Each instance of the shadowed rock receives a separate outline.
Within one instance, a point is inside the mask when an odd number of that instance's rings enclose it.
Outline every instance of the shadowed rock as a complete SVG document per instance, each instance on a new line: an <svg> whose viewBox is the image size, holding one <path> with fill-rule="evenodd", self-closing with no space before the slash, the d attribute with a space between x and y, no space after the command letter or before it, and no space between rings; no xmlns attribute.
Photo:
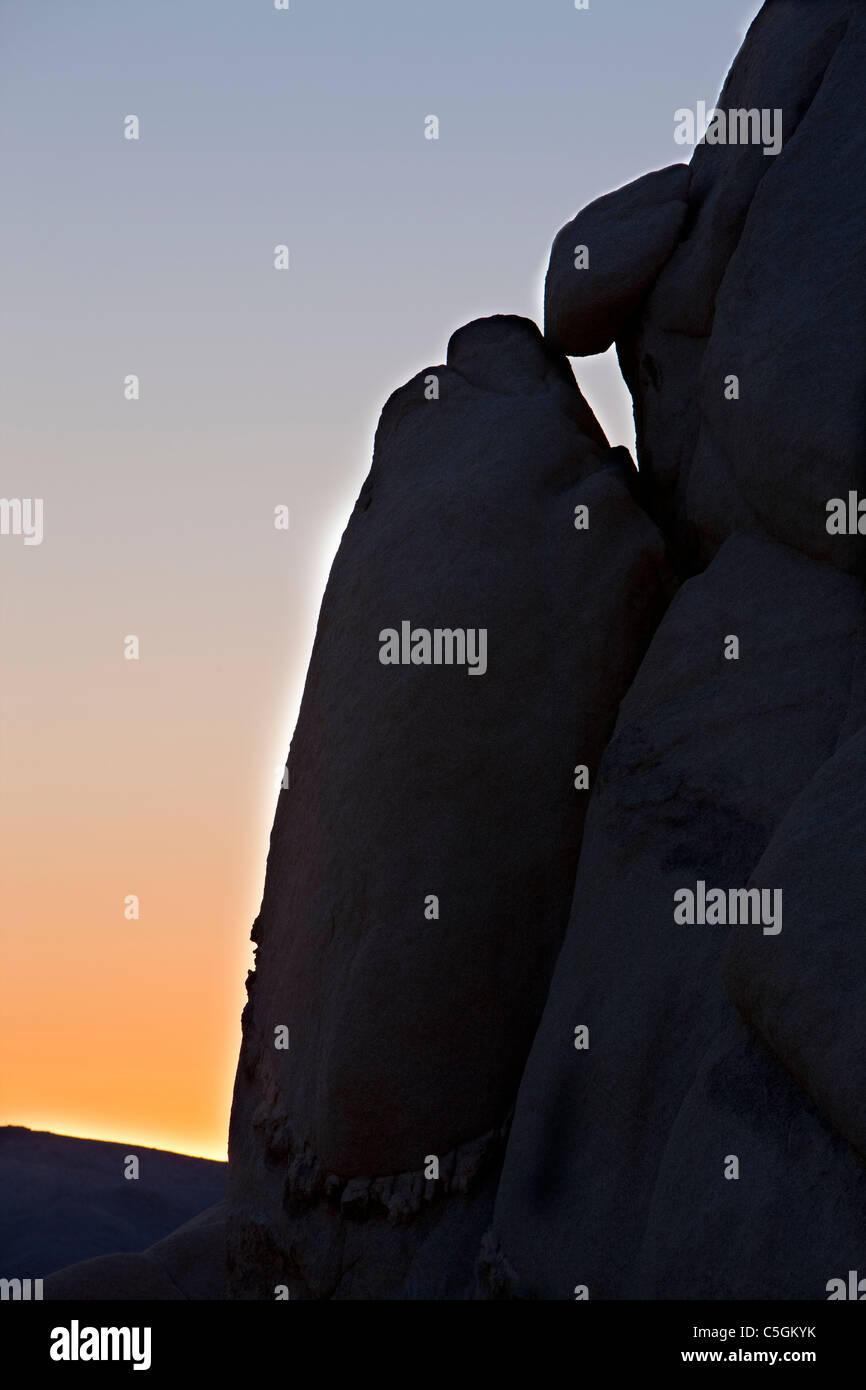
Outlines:
<svg viewBox="0 0 866 1390"><path fill-rule="evenodd" d="M576 764L595 770L623 694L664 605L666 580L661 540L631 494L637 481L625 450L609 450L566 365L527 320L499 317L470 324L452 337L446 365L421 373L389 399L378 426L373 463L332 568L272 837L232 1115L230 1232L236 1291L262 1297L279 1277L295 1278L301 1296L381 1296L404 1280L415 1249L442 1217L442 1196L474 1193L495 1160L567 917L587 792L574 788ZM407 622L415 628L485 631L487 669L472 676L466 665L382 664L383 635ZM368 1221L351 1294L341 1290L347 1222ZM289 1028L289 1050L273 1046L279 1025ZM441 1163L437 1182L423 1176L430 1155ZM589 529L574 528L577 506L588 507ZM470 1223L475 1258L484 1213ZM426 1211L416 1230L393 1233ZM391 1223L382 1235L371 1216Z"/></svg>
<svg viewBox="0 0 866 1390"><path fill-rule="evenodd" d="M545 335L563 351L571 355L590 355L604 352L624 330L679 241L687 211L689 167L681 163L644 175L631 183L590 203L556 235L545 282Z"/></svg>
<svg viewBox="0 0 866 1390"><path fill-rule="evenodd" d="M732 931L726 970L728 987L744 1018L767 1042L830 1123L866 1158L866 1098L863 1081L866 1058L866 932L866 851L864 845L866 786L866 731L846 741L814 777L791 808L756 869L751 884L782 890L786 907L784 933L771 940L738 927Z"/></svg>
<svg viewBox="0 0 866 1390"><path fill-rule="evenodd" d="M734 1013L728 1017L713 1047L703 1057L671 1128L661 1161L631 1285L633 1296L645 1299L827 1299L829 1279L861 1266L866 1235L866 1169L858 1153L818 1113L808 1097L765 1043ZM724 1175L730 1156L737 1159L740 1174L735 1181Z"/></svg>
<svg viewBox="0 0 866 1390"><path fill-rule="evenodd" d="M707 572L683 585L660 627L623 705L590 802L569 928L522 1082L482 1273L482 1293L569 1299L575 1284L587 1284L591 1298L629 1298L658 1272L647 1230L661 1166L672 1150L677 1178L666 1188L689 1214L695 1234L688 1253L680 1252L679 1297L713 1297L713 1286L700 1283L714 1261L702 1244L700 1213L710 1179L703 1157L705 1136L698 1119L686 1134L673 1128L703 1060L736 1018L721 975L726 926L676 923L674 892L686 887L744 888L791 802L832 752L847 716L865 616L860 581L771 542L736 535L727 542ZM786 1211L786 1240L795 1246L809 1225L809 1208L801 1203ZM767 1180L752 1172L738 1190L745 1209ZM769 1275L761 1266L742 1271L739 1297ZM790 1279L787 1296L816 1297L810 1284ZM573 1033L579 1024L589 1028L589 1049L575 1050ZM739 661L723 657L728 634L739 635ZM724 1148L715 1154L711 1181L723 1183ZM774 959L770 938L749 948Z"/></svg>
<svg viewBox="0 0 866 1390"><path fill-rule="evenodd" d="M652 510L673 536L686 569L701 567L734 530L762 532L852 572L862 572L861 539L827 535L826 502L866 485L866 282L858 253L866 210L866 130L849 114L856 109L866 54L866 11L854 0L772 0L754 21L717 102L721 110L778 112L782 130L781 152L766 156L761 143L699 144L691 162L686 230L647 298L639 322L620 335L617 351L634 399L639 465L650 486Z"/></svg>
<svg viewBox="0 0 866 1390"><path fill-rule="evenodd" d="M862 731L840 744L794 800L749 879L749 889L782 894L783 926L776 935L739 923L729 930L725 955L725 979L737 1009L704 1059L672 1128L657 1178L637 1270L637 1293L646 1298L772 1298L825 1299L832 1280L861 1267L866 1237L866 1110L864 1103L864 916L866 905L863 840L866 735ZM862 722L863 677L855 670L855 692L846 719ZM727 1155L737 1156L739 1180L722 1180L722 1165Z"/></svg>

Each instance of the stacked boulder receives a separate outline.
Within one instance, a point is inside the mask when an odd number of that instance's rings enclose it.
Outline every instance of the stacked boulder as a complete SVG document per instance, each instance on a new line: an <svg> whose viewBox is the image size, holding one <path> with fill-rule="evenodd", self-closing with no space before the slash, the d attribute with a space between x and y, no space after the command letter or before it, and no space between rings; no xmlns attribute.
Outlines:
<svg viewBox="0 0 866 1390"><path fill-rule="evenodd" d="M283 1284L291 1297L465 1296L488 1223L508 1120L568 918L588 792L623 697L670 594L662 536L635 498L636 474L625 451L609 448L567 365L527 320L501 317L471 323L452 336L445 364L422 372L390 398L378 425L372 468L343 538L329 581L272 837L232 1117L230 1144L230 1244L233 1285L238 1296L264 1297Z"/></svg>
<svg viewBox="0 0 866 1390"><path fill-rule="evenodd" d="M864 853L856 834L864 723L864 565L854 494L866 495L866 289L860 248L866 212L866 133L850 115L866 56L866 13L859 4L775 0L756 19L717 104L720 111L775 112L785 136L775 156L758 145L701 144L691 164L654 173L586 208L556 238L546 285L546 330L569 353L597 352L614 341L634 399L640 467L650 510L665 532L683 582L626 697L593 790L566 939L522 1083L479 1280L479 1296L550 1298L826 1298L866 1251L866 1089L863 1082L866 963ZM621 287L644 287L654 256L667 261L630 312ZM712 895L713 912L687 911Z"/></svg>

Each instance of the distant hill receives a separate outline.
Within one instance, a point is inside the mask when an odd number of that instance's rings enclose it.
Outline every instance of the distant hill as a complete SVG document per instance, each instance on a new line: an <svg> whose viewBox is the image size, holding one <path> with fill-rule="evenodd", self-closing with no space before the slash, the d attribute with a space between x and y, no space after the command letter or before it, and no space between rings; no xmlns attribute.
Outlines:
<svg viewBox="0 0 866 1390"><path fill-rule="evenodd" d="M0 1277L40 1278L71 1263L114 1252L143 1250L225 1196L228 1164L135 1145L76 1138L14 1126L0 1127ZM136 1181L123 1178L125 1155L138 1155L140 1176Z"/></svg>

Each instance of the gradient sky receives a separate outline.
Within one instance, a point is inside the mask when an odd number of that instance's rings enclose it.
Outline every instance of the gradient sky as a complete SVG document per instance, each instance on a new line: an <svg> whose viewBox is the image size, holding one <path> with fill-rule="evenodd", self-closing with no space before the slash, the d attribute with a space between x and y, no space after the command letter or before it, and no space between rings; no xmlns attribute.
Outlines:
<svg viewBox="0 0 866 1390"><path fill-rule="evenodd" d="M553 235L586 202L648 170L690 157L673 139L675 109L713 101L758 3L709 6L689 0L591 0L588 12L565 0L292 0L288 14L261 0L0 0L0 151L5 205L0 236L0 494L45 499L43 544L0 535L0 813L3 972L0 981L0 1121L223 1158L252 923L260 900L269 830L330 560L369 464L377 415L388 394L422 367L442 362L450 332L475 316L512 311L540 320L543 276ZM577 363L579 380L613 443L633 444L630 407L611 354ZM276 243L290 246L290 270L272 268ZM126 374L140 375L141 400L124 400ZM127 114L141 118L140 141L122 138ZM139 636L140 661L123 659L125 635ZM290 531L273 529L276 505L290 507ZM140 896L140 920L125 920L126 895ZM424 139L426 115L439 116L440 140Z"/></svg>

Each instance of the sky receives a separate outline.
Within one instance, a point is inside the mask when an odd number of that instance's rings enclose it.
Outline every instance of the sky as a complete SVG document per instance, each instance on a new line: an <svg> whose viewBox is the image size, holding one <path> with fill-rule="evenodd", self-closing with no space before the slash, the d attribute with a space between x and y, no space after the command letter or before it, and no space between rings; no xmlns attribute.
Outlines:
<svg viewBox="0 0 866 1390"><path fill-rule="evenodd" d="M697 5L691 0L591 0L587 11L563 0L291 0L288 12L264 0L0 0L0 167L5 196L0 243L0 489L3 499L42 499L42 543L0 533L0 951L0 1122L223 1158L253 922L260 901L270 827L329 566L370 461L377 416L389 393L424 367L443 362L449 334L472 318L505 311L541 320L543 276L554 233L588 201L650 170L690 157L673 139L677 108L711 107L758 4ZM634 444L630 404L612 353L573 364L611 443ZM275 246L288 247L288 269L275 269ZM427 116L438 117L439 139L424 138ZM276 507L288 508L288 530L274 527Z"/></svg>

